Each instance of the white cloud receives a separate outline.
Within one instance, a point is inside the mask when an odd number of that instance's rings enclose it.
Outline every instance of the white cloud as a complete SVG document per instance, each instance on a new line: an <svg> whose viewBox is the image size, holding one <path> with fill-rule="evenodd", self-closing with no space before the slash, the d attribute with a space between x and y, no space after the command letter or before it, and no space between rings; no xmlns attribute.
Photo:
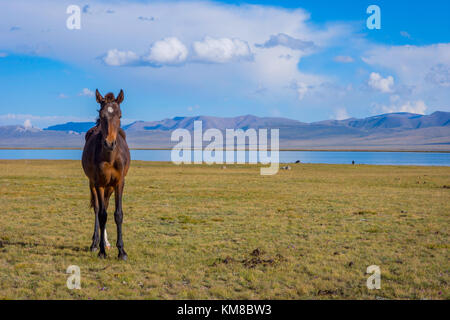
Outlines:
<svg viewBox="0 0 450 320"><path fill-rule="evenodd" d="M26 119L23 124L23 126L26 128L24 129L28 129L32 128L31 120L30 119Z"/></svg>
<svg viewBox="0 0 450 320"><path fill-rule="evenodd" d="M64 99L68 98L68 96L66 94L62 93L61 92L58 96L59 98Z"/></svg>
<svg viewBox="0 0 450 320"><path fill-rule="evenodd" d="M283 33L278 33L280 34L270 36L269 40L268 40L262 44L256 44L255 47L268 48L272 48L278 46L283 46L295 50L303 50L308 49L314 47L314 43L311 41L302 41L304 40L294 38L288 35Z"/></svg>
<svg viewBox="0 0 450 320"><path fill-rule="evenodd" d="M78 94L81 96L87 96L92 97L94 96L94 92L87 88L83 88L83 90Z"/></svg>
<svg viewBox="0 0 450 320"><path fill-rule="evenodd" d="M429 83L431 83L444 87L450 87L450 65L438 64L436 65L431 67L425 78Z"/></svg>
<svg viewBox="0 0 450 320"><path fill-rule="evenodd" d="M152 64L159 65L172 65L184 63L188 55L188 50L184 44L176 37L169 37L162 40L154 42L150 49L150 53L142 59Z"/></svg>
<svg viewBox="0 0 450 320"><path fill-rule="evenodd" d="M352 57L348 56L337 56L332 59L336 62L345 63L349 63L354 62L354 59Z"/></svg>
<svg viewBox="0 0 450 320"><path fill-rule="evenodd" d="M400 35L403 37L410 39L411 39L411 36L408 32L404 31L400 31Z"/></svg>
<svg viewBox="0 0 450 320"><path fill-rule="evenodd" d="M393 91L394 82L394 78L391 76L384 78L378 73L372 72L370 75L369 81L368 82L369 86L384 93L388 93Z"/></svg>
<svg viewBox="0 0 450 320"><path fill-rule="evenodd" d="M384 113L403 112L413 113L418 114L425 114L425 113L428 108L424 102L425 101L419 100L414 102L408 101L405 103L397 105L386 106L382 106L381 109Z"/></svg>
<svg viewBox="0 0 450 320"><path fill-rule="evenodd" d="M91 14L83 15L81 32L71 32L61 27L61 18L55 9L54 1L42 0L37 3L21 0L4 2L0 15L0 20L5 25L14 25L17 11L23 16L21 27L28 32L2 33L2 50L14 53L20 46L27 45L33 48L45 43L45 50L41 50L35 54L88 70L95 77L108 78L113 86L122 86L124 81L140 89L148 89L149 96L162 88L167 92L179 92L180 98L184 95L211 97L222 99L226 96L238 101L260 100L248 105L283 105L287 108L299 105L298 98L307 99L311 109L321 104L331 109L333 98L319 96L318 85L325 81L334 82L339 81L339 75L323 69L304 72L301 59L314 53L313 49L323 52L329 47L350 44L354 31L351 23L315 23L311 21L309 13L302 9L287 9L274 6L254 5L231 5L210 1L135 1L127 4L94 0L89 2ZM193 63L198 56L193 46L195 42L205 42L205 34L219 42L213 46L207 46L203 56L209 60L240 63L217 63L211 64ZM236 48L224 49L221 39L239 39L247 44L252 60L250 64L242 58L248 53L245 49L243 55L236 55ZM160 47L156 44L167 37L177 39L181 45L174 46L166 43ZM247 94L259 86L266 88L264 96ZM160 66L177 64L178 68L157 68L150 70L143 66ZM125 71L118 68L105 68L105 66L136 66ZM294 90L289 85L295 80L303 84ZM155 17L154 21L142 21L137 17ZM352 105L340 100L339 104L352 108L356 102ZM114 19L108 14L107 10L114 10ZM96 58L105 53L101 60ZM50 32L40 32L44 28Z"/></svg>
<svg viewBox="0 0 450 320"><path fill-rule="evenodd" d="M250 59L252 55L250 48L247 42L239 39L221 38L217 39L210 37L205 37L203 41L197 41L193 43L193 48L196 55L196 59L200 61L212 62L217 63L222 63L234 60L246 59Z"/></svg>
<svg viewBox="0 0 450 320"><path fill-rule="evenodd" d="M439 64L450 66L450 43L443 43L424 46L413 46L409 45L401 46L377 46L365 53L363 61L370 65L375 65L395 71L396 75L403 83L408 85L415 84L422 84L430 70L435 66Z"/></svg>
<svg viewBox="0 0 450 320"><path fill-rule="evenodd" d="M344 120L350 118L350 117L347 112L346 108L339 108L335 110L334 118L337 120Z"/></svg>
<svg viewBox="0 0 450 320"><path fill-rule="evenodd" d="M309 89L307 84L303 82L299 81L298 82L294 82L293 87L296 91L298 100L303 100Z"/></svg>
<svg viewBox="0 0 450 320"><path fill-rule="evenodd" d="M111 49L113 50L108 50L107 54L103 57L103 60L105 64L112 66L119 66L130 65L135 63L138 62L139 58L137 54L131 51L120 51L116 49Z"/></svg>

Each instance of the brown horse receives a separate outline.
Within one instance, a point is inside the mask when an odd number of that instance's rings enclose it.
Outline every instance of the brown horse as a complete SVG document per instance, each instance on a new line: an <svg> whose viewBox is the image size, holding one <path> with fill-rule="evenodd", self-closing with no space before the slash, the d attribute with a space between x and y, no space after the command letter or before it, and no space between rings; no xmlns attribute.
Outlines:
<svg viewBox="0 0 450 320"><path fill-rule="evenodd" d="M106 233L107 211L110 196L114 191L115 195L115 209L114 216L117 228L117 240L116 244L119 252L118 257L120 259L127 260L127 255L123 247L122 232L122 222L123 218L122 203L122 198L124 187L125 177L128 171L130 163L130 154L126 139L125 133L120 127L120 123L121 113L120 104L125 98L122 89L116 99L113 93L107 93L104 98L96 89L96 100L100 105L99 116L97 120L97 124L86 133L85 140L85 144L82 157L82 164L85 174L89 179L91 199L91 205L94 209L95 217L95 222L94 233L92 239L91 251L96 251L100 244L100 250L98 256L101 258L106 258L105 246L107 241L105 238Z"/></svg>

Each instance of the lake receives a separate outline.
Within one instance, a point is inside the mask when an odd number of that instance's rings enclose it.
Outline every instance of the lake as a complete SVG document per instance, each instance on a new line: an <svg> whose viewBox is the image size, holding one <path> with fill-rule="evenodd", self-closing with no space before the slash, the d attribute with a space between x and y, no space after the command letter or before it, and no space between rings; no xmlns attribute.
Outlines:
<svg viewBox="0 0 450 320"><path fill-rule="evenodd" d="M298 160L304 163L343 164L350 164L353 160L357 164L392 165L412 165L435 166L450 166L450 153L412 152L369 152L347 151L279 151L280 163L292 163ZM0 159L56 159L81 160L82 150L36 149L0 149ZM156 161L171 161L171 150L131 150L131 156L133 160ZM238 151L241 153L245 152L246 158L248 162L248 151Z"/></svg>

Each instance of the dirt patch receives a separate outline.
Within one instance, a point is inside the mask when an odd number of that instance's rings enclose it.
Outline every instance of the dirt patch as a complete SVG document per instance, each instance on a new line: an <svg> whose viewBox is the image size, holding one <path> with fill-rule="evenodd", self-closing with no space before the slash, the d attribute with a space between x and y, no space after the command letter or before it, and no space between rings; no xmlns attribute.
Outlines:
<svg viewBox="0 0 450 320"><path fill-rule="evenodd" d="M239 261L232 258L228 256L224 259L220 259L212 264L212 266L216 266L220 264L241 263L245 267L250 269L255 268L258 266L273 266L288 260L280 254L276 254L275 257L270 257L264 256L265 252L258 248L250 253L248 258Z"/></svg>
<svg viewBox="0 0 450 320"><path fill-rule="evenodd" d="M332 295L343 295L343 291L342 289L338 289L336 290L319 290L317 293L317 295L321 296Z"/></svg>
<svg viewBox="0 0 450 320"><path fill-rule="evenodd" d="M361 210L356 212L352 213L355 215L377 215L377 212L369 210Z"/></svg>

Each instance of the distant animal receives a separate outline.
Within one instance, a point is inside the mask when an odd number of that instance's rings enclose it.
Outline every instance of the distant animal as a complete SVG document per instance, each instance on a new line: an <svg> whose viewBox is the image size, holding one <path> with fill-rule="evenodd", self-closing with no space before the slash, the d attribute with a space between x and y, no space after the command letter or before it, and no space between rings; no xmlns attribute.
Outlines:
<svg viewBox="0 0 450 320"><path fill-rule="evenodd" d="M298 160L295 162L296 164L301 163L301 162L302 161Z"/></svg>
<svg viewBox="0 0 450 320"><path fill-rule="evenodd" d="M354 159L352 162L352 165L356 164L355 163Z"/></svg>
<svg viewBox="0 0 450 320"><path fill-rule="evenodd" d="M125 181L125 177L129 168L131 159L125 133L120 127L120 120L122 115L120 105L124 99L124 94L122 89L116 98L113 93L107 93L104 98L97 89L96 91L96 101L100 104L99 115L95 126L88 131L85 136L85 144L82 157L82 166L85 173L89 180L90 194L90 203L94 210L95 216L94 232L92 238L91 251L95 251L100 248L98 255L101 258L106 258L106 253L105 249L107 242L106 232L107 212L110 197L114 191L115 197L115 208L114 217L117 228L117 240L116 245L118 249L118 259L127 260L127 255L124 249L124 245L122 237L122 224L123 220L122 199Z"/></svg>

